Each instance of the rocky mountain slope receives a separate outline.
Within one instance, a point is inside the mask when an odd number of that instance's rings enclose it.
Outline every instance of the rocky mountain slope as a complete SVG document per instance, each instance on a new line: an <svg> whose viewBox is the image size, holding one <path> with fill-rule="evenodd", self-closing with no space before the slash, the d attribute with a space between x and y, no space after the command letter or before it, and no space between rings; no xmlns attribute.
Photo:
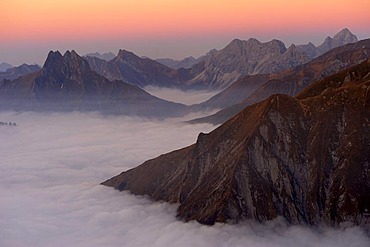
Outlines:
<svg viewBox="0 0 370 247"><path fill-rule="evenodd" d="M13 80L21 76L38 71L41 69L38 65L33 65L23 64L21 65L16 67L12 67L3 72L0 72L0 81L5 79L9 80Z"/></svg>
<svg viewBox="0 0 370 247"><path fill-rule="evenodd" d="M312 82L339 71L362 62L370 57L370 39L366 39L358 42L335 48L305 64L277 74L272 74L266 77L266 81L262 82L256 80L258 87L254 92L244 90L246 85L252 85L249 81L250 76L243 77L227 89L220 93L223 95L223 101L227 103L227 99L233 100L242 98L242 94L245 93L245 98L237 104L231 105L211 116L194 120L195 123L204 122L210 122L216 124L222 123L236 114L247 106L267 98L271 95L276 93L287 94L292 96L297 94ZM205 101L202 106L206 108L207 104ZM214 105L216 102L210 102ZM214 98L219 97L217 94Z"/></svg>
<svg viewBox="0 0 370 247"><path fill-rule="evenodd" d="M249 96L263 84L270 80L274 76L266 74L259 74L255 75L250 75L244 76L239 79L235 82L229 87L207 100L201 103L189 106L194 111L201 110L201 111L215 109L223 109L239 103L246 99Z"/></svg>
<svg viewBox="0 0 370 247"><path fill-rule="evenodd" d="M187 57L181 60L176 60L168 58L164 58L156 59L154 60L168 67L176 70L182 68L188 69L192 67L196 64L201 62L204 60L204 56L197 58L197 59L191 56L189 57Z"/></svg>
<svg viewBox="0 0 370 247"><path fill-rule="evenodd" d="M196 220L204 224L249 219L260 221L270 220L282 215L288 222L295 224L328 224L335 225L344 221L369 227L370 219L370 59L358 65L323 79L312 84L295 98L287 95L274 95L259 103L250 106L209 134L200 133L195 144L147 161L141 165L108 180L102 184L121 190L129 190L136 195L149 195L152 199L179 203L178 216L186 221Z"/></svg>
<svg viewBox="0 0 370 247"><path fill-rule="evenodd" d="M50 52L41 71L24 76L12 81L6 80L0 82L1 109L48 111L71 111L75 110L88 111L98 111L111 114L123 114L147 116L160 118L162 117L183 115L186 109L185 105L170 102L157 98L137 87L119 80L111 81L91 70L88 63L74 51L67 51L63 56L57 51L55 52Z"/></svg>
<svg viewBox="0 0 370 247"><path fill-rule="evenodd" d="M163 87L175 87L180 81L180 79L177 71L148 58L141 58L133 53L125 50L120 50L118 54L114 59L107 61L94 57L85 57L92 69L96 72L110 80L122 80L134 85L141 87L144 87L149 85Z"/></svg>

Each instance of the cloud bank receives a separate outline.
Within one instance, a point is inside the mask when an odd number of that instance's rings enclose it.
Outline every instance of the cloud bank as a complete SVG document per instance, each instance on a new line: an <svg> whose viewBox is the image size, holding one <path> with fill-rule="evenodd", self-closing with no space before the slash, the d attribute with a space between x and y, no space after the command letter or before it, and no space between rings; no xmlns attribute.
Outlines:
<svg viewBox="0 0 370 247"><path fill-rule="evenodd" d="M162 122L123 117L104 117L95 113L71 113L57 114L19 113L0 113L0 121L17 123L16 127L0 126L0 247L8 247L81 246L85 247L116 246L173 246L177 247L190 246L254 246L286 246L331 246L339 247L343 246L368 247L370 240L361 229L354 227L335 229L324 228L316 229L294 226L286 226L281 220L260 224L245 222L238 225L217 224L211 227L201 225L195 222L184 223L176 219L176 206L165 203L154 203L144 197L137 197L125 192L118 192L110 188L98 185L99 183L122 171L133 167L148 159L195 142L199 131L208 132L215 127L208 125L187 125L178 123L180 119Z"/></svg>

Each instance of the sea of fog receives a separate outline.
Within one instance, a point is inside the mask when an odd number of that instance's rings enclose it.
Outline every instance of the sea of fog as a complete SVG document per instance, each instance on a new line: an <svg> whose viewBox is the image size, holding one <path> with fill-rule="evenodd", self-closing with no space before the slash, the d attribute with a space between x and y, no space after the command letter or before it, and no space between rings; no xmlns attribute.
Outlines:
<svg viewBox="0 0 370 247"><path fill-rule="evenodd" d="M146 246L172 246L177 247L194 246L236 246L259 247L266 246L285 247L302 246L369 247L370 240L361 229L354 227L335 229L325 228L313 229L306 227L288 226L281 220L260 224L248 221L237 225L217 224L211 227L201 225L195 222L184 223L176 219L176 205L155 202L99 185L103 181L123 171L136 166L148 159L195 142L198 132L210 132L215 126L205 124L201 125L188 125L181 123L181 119L173 119L162 122L137 118L103 116L97 113L60 113L48 114L28 112L24 113L4 112L0 114L0 122L16 122L17 126L0 126L0 247L46 247L83 246L87 247Z"/></svg>

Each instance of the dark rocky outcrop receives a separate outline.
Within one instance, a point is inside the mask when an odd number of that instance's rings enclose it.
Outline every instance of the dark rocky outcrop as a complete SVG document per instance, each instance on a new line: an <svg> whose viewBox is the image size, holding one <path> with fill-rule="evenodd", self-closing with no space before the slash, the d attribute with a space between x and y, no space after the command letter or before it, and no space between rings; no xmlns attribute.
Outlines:
<svg viewBox="0 0 370 247"><path fill-rule="evenodd" d="M197 142L191 146L159 156L102 183L120 190L129 190L136 195L148 195L154 200L162 200L174 203L179 203L178 216L186 221L196 220L204 224L249 219L260 221L270 220L282 215L288 222L295 224L318 224L322 223L334 225L346 221L369 227L370 220L370 59L359 65L325 78L312 84L295 98L287 95L274 95L263 101L248 107L209 134L199 134Z"/></svg>

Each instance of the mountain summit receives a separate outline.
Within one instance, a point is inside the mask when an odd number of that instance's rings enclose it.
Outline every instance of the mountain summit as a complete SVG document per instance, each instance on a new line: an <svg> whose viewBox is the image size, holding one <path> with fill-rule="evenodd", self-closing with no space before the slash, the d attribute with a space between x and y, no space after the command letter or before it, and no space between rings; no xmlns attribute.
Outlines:
<svg viewBox="0 0 370 247"><path fill-rule="evenodd" d="M334 48L345 45L346 44L358 42L358 41L357 37L353 34L346 28L345 28L335 35L334 36L333 38L329 37L327 37L323 43L319 46L317 48L319 52L319 54L322 54Z"/></svg>

